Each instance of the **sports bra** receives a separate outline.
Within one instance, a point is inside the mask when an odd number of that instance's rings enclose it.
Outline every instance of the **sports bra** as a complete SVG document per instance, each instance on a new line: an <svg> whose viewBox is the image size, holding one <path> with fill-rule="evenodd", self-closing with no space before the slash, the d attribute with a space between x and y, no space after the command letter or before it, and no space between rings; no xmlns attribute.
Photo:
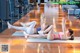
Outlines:
<svg viewBox="0 0 80 53"><path fill-rule="evenodd" d="M55 41L56 40L62 39L63 33L64 32L57 32L51 35Z"/></svg>
<svg viewBox="0 0 80 53"><path fill-rule="evenodd" d="M47 39L52 40L61 40L63 35L63 32L55 32L51 34L48 34L48 35Z"/></svg>

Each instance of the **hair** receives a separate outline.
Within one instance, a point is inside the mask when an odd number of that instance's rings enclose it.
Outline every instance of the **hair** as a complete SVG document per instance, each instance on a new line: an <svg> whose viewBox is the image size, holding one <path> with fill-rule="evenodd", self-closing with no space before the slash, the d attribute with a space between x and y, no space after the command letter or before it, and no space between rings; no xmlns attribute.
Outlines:
<svg viewBox="0 0 80 53"><path fill-rule="evenodd" d="M74 33L72 29L68 29L68 30L71 36L73 33Z"/></svg>

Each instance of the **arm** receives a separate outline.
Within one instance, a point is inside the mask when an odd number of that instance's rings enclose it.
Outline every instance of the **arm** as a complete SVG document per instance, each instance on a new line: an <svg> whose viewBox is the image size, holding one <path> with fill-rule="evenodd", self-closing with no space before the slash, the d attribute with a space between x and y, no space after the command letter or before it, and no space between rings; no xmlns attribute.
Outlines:
<svg viewBox="0 0 80 53"><path fill-rule="evenodd" d="M44 33L48 32L52 29L53 25L49 26L45 31L42 32Z"/></svg>
<svg viewBox="0 0 80 53"><path fill-rule="evenodd" d="M62 31L64 35L63 35L62 39L67 39L66 30L66 22L65 18L62 18Z"/></svg>

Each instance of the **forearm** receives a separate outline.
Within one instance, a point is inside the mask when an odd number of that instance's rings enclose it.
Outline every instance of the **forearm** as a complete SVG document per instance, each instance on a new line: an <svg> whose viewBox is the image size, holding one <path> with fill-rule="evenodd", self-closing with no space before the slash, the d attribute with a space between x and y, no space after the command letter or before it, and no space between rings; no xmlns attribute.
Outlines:
<svg viewBox="0 0 80 53"><path fill-rule="evenodd" d="M52 28L52 24L50 27L46 29L43 33L49 32Z"/></svg>

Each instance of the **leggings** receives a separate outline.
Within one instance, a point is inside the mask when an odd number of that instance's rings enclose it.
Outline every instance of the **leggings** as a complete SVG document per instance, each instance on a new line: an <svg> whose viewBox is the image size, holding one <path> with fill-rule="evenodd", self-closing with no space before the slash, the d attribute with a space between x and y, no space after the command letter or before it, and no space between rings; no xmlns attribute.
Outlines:
<svg viewBox="0 0 80 53"><path fill-rule="evenodd" d="M11 28L18 30L22 30L26 32L26 34L33 34L34 32L34 28L36 24L36 23L37 22L33 21L26 24L30 26L27 27L25 27L13 26L12 24Z"/></svg>

